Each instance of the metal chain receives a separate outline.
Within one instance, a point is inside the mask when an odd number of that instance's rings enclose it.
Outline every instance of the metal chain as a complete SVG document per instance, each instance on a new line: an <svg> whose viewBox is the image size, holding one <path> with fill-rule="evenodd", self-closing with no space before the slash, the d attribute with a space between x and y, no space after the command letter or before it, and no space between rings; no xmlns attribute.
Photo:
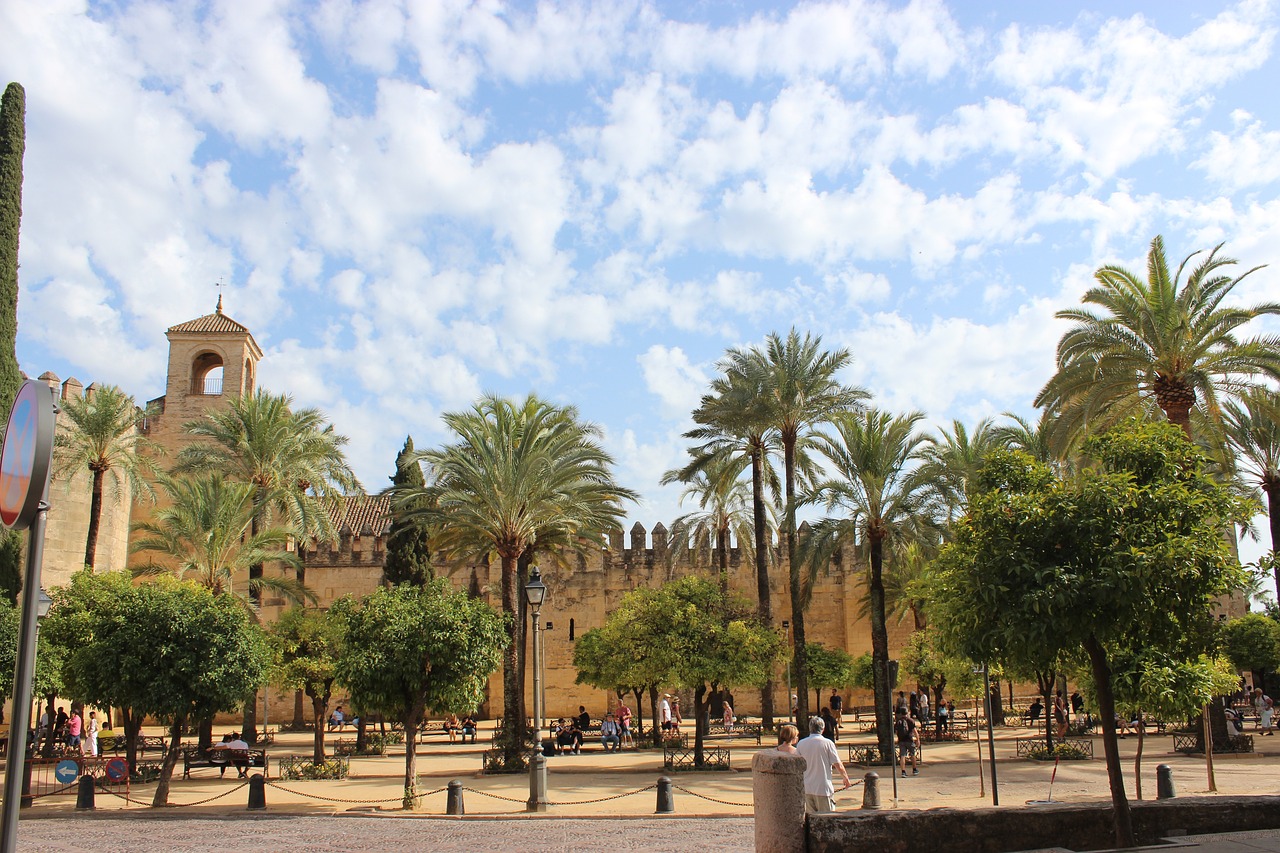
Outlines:
<svg viewBox="0 0 1280 853"><path fill-rule="evenodd" d="M590 800L548 803L548 805L555 806L568 806L592 804L618 799L656 789L658 786L656 784L617 795L608 796Z"/></svg>
<svg viewBox="0 0 1280 853"><path fill-rule="evenodd" d="M37 799L49 796L57 795L65 792L76 786L79 782L73 782L59 789L46 792L41 794L31 795L31 799Z"/></svg>
<svg viewBox="0 0 1280 853"><path fill-rule="evenodd" d="M678 785L672 784L674 789L701 799L725 805L746 808L752 808L753 804L731 802L700 794L694 791L690 790Z"/></svg>
<svg viewBox="0 0 1280 853"><path fill-rule="evenodd" d="M330 802L349 804L378 804L394 802L403 802L404 796L391 798L367 800L331 797L294 790L273 782L266 782L272 787L292 795L315 799ZM416 794L413 799L420 799L448 790L446 787L423 793Z"/></svg>
<svg viewBox="0 0 1280 853"><path fill-rule="evenodd" d="M102 788L105 792L120 799L124 800L128 803L144 806L149 806L150 804L144 801L134 799L126 795L120 794L108 788Z"/></svg>
<svg viewBox="0 0 1280 853"><path fill-rule="evenodd" d="M492 798L509 802L522 804L527 803L527 798L512 798L503 796L472 788L464 787L461 790L473 793Z"/></svg>
<svg viewBox="0 0 1280 853"><path fill-rule="evenodd" d="M208 798L187 803L167 803L168 806L177 807L189 807L202 805L223 798L241 790L249 784L247 781L235 787ZM136 800L126 795L120 794L108 788L102 787L104 792L133 804L145 806L151 805L144 801Z"/></svg>

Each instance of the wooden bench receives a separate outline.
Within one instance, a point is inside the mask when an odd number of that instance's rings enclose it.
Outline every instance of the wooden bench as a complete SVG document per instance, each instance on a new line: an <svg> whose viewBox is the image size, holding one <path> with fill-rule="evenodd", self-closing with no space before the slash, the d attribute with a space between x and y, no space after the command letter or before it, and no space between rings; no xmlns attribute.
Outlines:
<svg viewBox="0 0 1280 853"><path fill-rule="evenodd" d="M758 747L761 743L763 730L760 723L735 723L731 731L726 731L725 727L722 723L712 723L709 728L706 737L713 737L719 739L754 738Z"/></svg>
<svg viewBox="0 0 1280 853"><path fill-rule="evenodd" d="M234 750L228 749L201 751L198 746L183 748L183 779L189 779L192 769L215 768L223 771L230 767L239 771L255 768L261 768L264 775L269 777L268 757L265 749Z"/></svg>

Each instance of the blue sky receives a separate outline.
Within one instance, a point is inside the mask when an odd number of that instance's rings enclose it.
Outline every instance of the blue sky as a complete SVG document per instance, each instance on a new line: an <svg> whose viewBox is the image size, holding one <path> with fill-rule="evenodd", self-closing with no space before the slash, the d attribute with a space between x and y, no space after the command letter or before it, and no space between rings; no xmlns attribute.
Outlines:
<svg viewBox="0 0 1280 853"><path fill-rule="evenodd" d="M886 409L923 409L936 424L1030 410L1064 326L1052 314L1074 303L1102 263L1140 267L1150 238L1161 233L1175 258L1222 241L1243 264L1275 263L1280 239L1280 117L1275 96L1279 15L1274 3L723 3L195 2L9 1L0 6L0 76L27 86L28 140L21 262L19 357L26 371L121 385L141 401L163 393L167 326L211 311L222 279L227 313L250 327L265 350L262 384L324 409L351 441L351 457L367 487L381 488L406 433L423 447L443 441L439 413L466 407L480 392L536 393L575 406L603 428L623 480L647 499L630 516L648 526L678 515L677 490L658 488L660 472L681 462L689 415L723 351L795 325L855 354L847 380L865 385ZM1243 302L1275 297L1276 271L1264 270L1238 289Z"/></svg>

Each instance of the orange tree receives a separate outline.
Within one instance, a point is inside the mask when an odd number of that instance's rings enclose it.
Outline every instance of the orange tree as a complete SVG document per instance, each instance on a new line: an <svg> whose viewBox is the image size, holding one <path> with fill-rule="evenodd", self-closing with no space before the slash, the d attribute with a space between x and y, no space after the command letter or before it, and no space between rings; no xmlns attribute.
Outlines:
<svg viewBox="0 0 1280 853"><path fill-rule="evenodd" d="M1095 462L1076 478L1061 481L1049 468L1018 452L997 451L982 470L978 490L969 497L968 514L958 525L955 539L941 554L930 598L936 622L949 646L972 659L1000 663L1020 671L1035 670L1059 658L1085 653L1101 720L1118 846L1135 846L1134 834L1121 770L1115 724L1114 665L1128 650L1142 648L1189 660L1212 648L1214 641L1213 605L1216 597L1240 588L1246 579L1220 531L1248 517L1248 504L1204 473L1204 457L1174 424L1129 422L1087 442L1084 450Z"/></svg>

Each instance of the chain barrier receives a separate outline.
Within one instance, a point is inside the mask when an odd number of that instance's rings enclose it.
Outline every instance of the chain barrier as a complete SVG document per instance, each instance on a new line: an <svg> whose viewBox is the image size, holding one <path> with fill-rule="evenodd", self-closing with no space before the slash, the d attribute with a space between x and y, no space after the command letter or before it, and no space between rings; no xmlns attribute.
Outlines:
<svg viewBox="0 0 1280 853"><path fill-rule="evenodd" d="M200 800L187 803L178 803L170 802L165 805L175 807L190 807L202 805L228 796L248 786L249 782L244 782L236 787L210 797ZM105 787L100 789L106 793L124 800L129 803L149 807L152 803L138 800Z"/></svg>
<svg viewBox="0 0 1280 853"><path fill-rule="evenodd" d="M593 799L580 801L560 802L548 803L548 805L555 806L570 806L592 804L599 803L622 798L654 790L658 787L655 783L646 787L627 792L620 794Z"/></svg>
<svg viewBox="0 0 1280 853"><path fill-rule="evenodd" d="M59 789L39 794L29 795L32 800L64 793L72 788L77 786L78 782L73 782Z"/></svg>
<svg viewBox="0 0 1280 853"><path fill-rule="evenodd" d="M265 784L284 792L296 796L337 803L363 805L371 805L396 802L403 802L404 796L382 799L363 800L359 799L330 797L322 795L309 793L291 789L273 782L269 781ZM448 786L430 791L416 794L414 799L420 799L447 791Z"/></svg>
<svg viewBox="0 0 1280 853"><path fill-rule="evenodd" d="M672 784L673 789L677 790L704 800L730 806L746 808L751 808L753 804L731 802L700 794L696 792L678 785Z"/></svg>

